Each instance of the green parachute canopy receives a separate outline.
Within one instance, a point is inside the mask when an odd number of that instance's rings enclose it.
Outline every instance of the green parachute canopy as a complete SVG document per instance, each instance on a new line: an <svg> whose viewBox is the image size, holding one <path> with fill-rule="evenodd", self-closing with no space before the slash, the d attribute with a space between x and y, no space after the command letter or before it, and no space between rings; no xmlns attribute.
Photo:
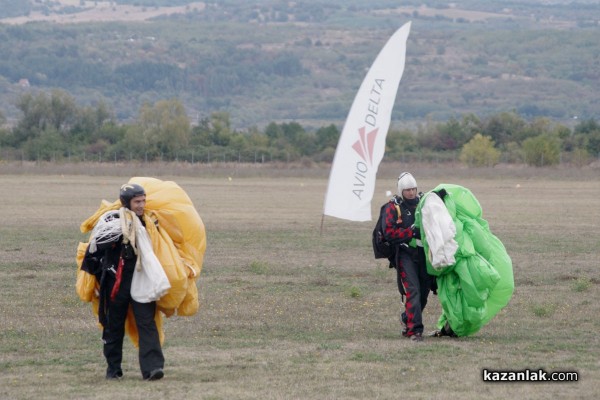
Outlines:
<svg viewBox="0 0 600 400"><path fill-rule="evenodd" d="M443 202L456 228L454 239L459 246L454 255L455 263L441 268L434 268L431 262L431 254L426 234L421 236L426 255L428 272L436 277L438 286L438 295L443 312L438 321L439 329L447 322L458 336L467 336L476 333L498 313L511 299L514 287L512 263L503 244L490 230L487 221L482 218L482 210L478 201L470 191L462 186L451 184L441 184L425 195L420 203L416 215L416 224L422 227L422 209L427 203L429 196L437 196L434 192L445 190L447 195L443 197Z"/></svg>

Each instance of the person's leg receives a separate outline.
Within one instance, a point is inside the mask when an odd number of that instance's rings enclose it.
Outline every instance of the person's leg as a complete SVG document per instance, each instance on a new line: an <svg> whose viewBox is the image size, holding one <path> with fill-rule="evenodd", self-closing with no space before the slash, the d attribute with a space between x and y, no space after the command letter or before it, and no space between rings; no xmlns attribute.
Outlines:
<svg viewBox="0 0 600 400"><path fill-rule="evenodd" d="M402 275L400 267L395 267L397 274L397 284L399 292L401 296L401 301L404 306L405 304L405 299L406 295L402 281ZM404 338L408 336L407 315L405 310L401 312L400 317L401 326L402 326L401 334ZM400 260L396 260L396 264L398 264Z"/></svg>
<svg viewBox="0 0 600 400"><path fill-rule="evenodd" d="M419 278L417 269L413 259L407 252L401 252L399 256L400 260L400 276L406 296L406 305L405 303L407 322L407 336L422 335L423 331L421 298Z"/></svg>
<svg viewBox="0 0 600 400"><path fill-rule="evenodd" d="M162 369L164 368L164 358L161 347L158 330L154 319L156 308L156 302L146 303L139 303L133 300L131 301L139 335L139 360L141 372L144 379L160 379L163 375ZM157 373L160 369L160 374Z"/></svg>
<svg viewBox="0 0 600 400"><path fill-rule="evenodd" d="M425 256L423 248L418 248L417 256L415 259L415 266L419 279L420 295L420 299L421 311L423 311L427 305L429 293L431 289L433 277L427 273Z"/></svg>
<svg viewBox="0 0 600 400"><path fill-rule="evenodd" d="M125 324L128 308L128 302L127 298L117 296L113 301L107 300L109 302L106 321L107 322L103 329L102 340L103 338L103 352L107 362L107 369L106 376L108 379L119 378L123 375L121 366L122 360L122 352Z"/></svg>

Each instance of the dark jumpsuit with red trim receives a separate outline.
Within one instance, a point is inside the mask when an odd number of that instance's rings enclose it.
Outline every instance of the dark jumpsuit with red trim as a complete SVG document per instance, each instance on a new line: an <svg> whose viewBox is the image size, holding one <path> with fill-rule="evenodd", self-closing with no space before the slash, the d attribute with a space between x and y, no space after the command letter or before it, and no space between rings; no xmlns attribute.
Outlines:
<svg viewBox="0 0 600 400"><path fill-rule="evenodd" d="M413 238L413 231L411 227L415 221L415 213L419 198L411 205L396 196L385 207L385 225L384 236L387 241L397 246L395 259L393 264L397 272L397 282L400 293L406 295L405 311L401 315L402 322L407 326L402 335L411 336L417 333L422 334L424 329L422 317L422 313L427 303L432 278L427 272L423 247L411 247L409 244ZM401 214L399 217L395 205L399 206Z"/></svg>

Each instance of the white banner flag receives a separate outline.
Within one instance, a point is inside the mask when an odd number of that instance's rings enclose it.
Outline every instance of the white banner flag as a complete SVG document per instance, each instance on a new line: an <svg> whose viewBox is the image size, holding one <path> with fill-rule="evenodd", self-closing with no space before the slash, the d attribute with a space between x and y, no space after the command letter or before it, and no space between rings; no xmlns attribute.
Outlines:
<svg viewBox="0 0 600 400"><path fill-rule="evenodd" d="M391 119L391 114L394 104L400 80L404 71L406 51L406 44L411 25L409 21L393 34L378 55L362 83L351 107L338 143L332 166L325 200L324 215L355 221L371 221L371 202L375 188L376 174L385 151L385 142Z"/></svg>

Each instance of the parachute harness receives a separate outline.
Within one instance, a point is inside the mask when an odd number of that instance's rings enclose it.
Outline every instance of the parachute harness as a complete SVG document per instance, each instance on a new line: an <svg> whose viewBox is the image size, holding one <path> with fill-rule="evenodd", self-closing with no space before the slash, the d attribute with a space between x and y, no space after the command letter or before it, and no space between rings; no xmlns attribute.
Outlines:
<svg viewBox="0 0 600 400"><path fill-rule="evenodd" d="M132 211L122 206L119 210L119 216L122 234L123 234L123 244L130 244L133 249L135 254L137 257L136 263L136 267L139 271L141 268L141 264L140 259L141 255L137 248L136 243L136 230L141 223L139 219L136 214Z"/></svg>
<svg viewBox="0 0 600 400"><path fill-rule="evenodd" d="M119 210L120 229L123 235L123 244L132 246L134 253L137 257L136 262L136 267L139 271L141 265L140 260L140 255L136 247L135 232L137 226L140 222L135 213L122 206ZM110 295L111 301L114 300L120 288L122 277L122 273L124 266L124 259L122 253L119 258L118 266L115 275L115 281Z"/></svg>

